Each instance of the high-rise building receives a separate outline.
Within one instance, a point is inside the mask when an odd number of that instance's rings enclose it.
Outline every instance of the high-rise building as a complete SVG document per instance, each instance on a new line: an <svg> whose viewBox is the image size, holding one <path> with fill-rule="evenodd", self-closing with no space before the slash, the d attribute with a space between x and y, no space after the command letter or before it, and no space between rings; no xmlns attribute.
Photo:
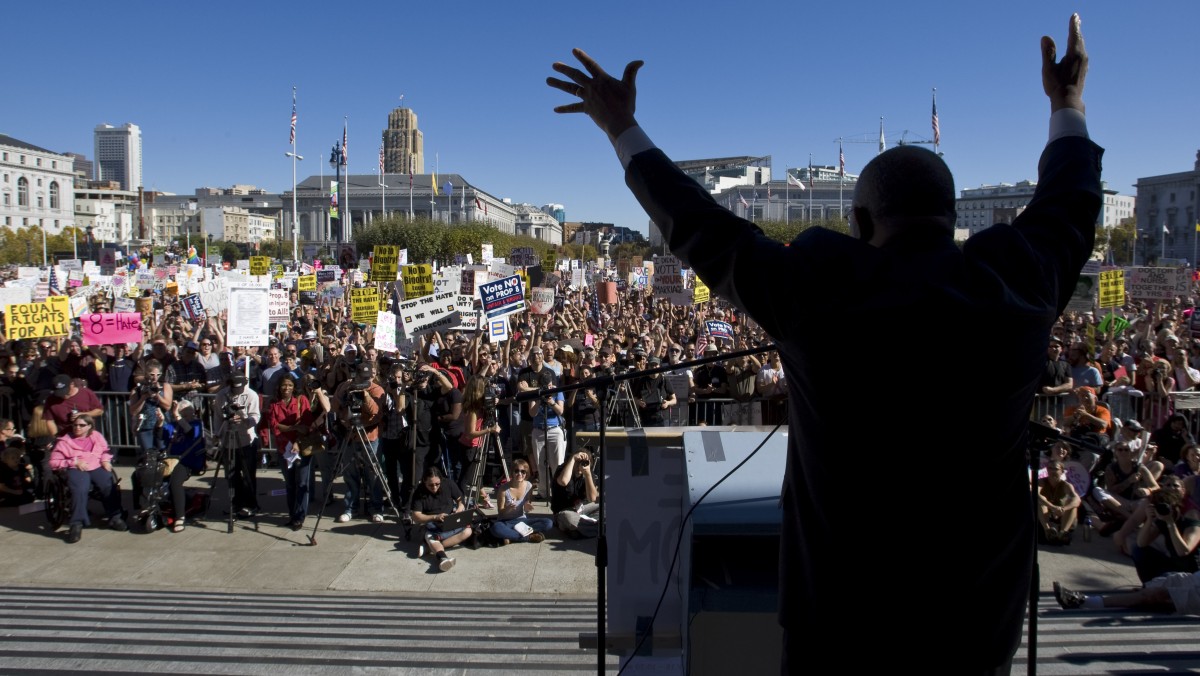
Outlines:
<svg viewBox="0 0 1200 676"><path fill-rule="evenodd" d="M103 124L97 126L94 131L94 164L96 180L111 180L118 181L122 190L137 190L142 184L142 142L139 126L128 123L119 127Z"/></svg>
<svg viewBox="0 0 1200 676"><path fill-rule="evenodd" d="M385 173L409 173L424 174L423 135L417 127L417 115L409 108L396 108L388 115L388 126L382 133L384 149L384 163Z"/></svg>

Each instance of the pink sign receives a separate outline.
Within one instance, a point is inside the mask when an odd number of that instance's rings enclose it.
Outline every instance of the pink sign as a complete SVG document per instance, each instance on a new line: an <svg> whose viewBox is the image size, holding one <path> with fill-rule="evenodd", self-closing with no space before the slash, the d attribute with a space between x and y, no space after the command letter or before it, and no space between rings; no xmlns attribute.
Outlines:
<svg viewBox="0 0 1200 676"><path fill-rule="evenodd" d="M83 329L83 340L85 345L103 345L123 343L138 343L144 338L141 325L142 317L139 313L122 313L96 313L85 315L80 318Z"/></svg>

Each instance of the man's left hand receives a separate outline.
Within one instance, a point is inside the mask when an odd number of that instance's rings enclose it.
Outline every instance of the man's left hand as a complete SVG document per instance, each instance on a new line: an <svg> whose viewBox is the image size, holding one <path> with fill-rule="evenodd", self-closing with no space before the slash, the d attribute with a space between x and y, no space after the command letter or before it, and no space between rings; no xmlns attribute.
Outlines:
<svg viewBox="0 0 1200 676"><path fill-rule="evenodd" d="M568 77L570 82L551 77L546 80L548 85L580 98L580 102L554 107L556 113L585 113L612 139L616 139L621 133L637 124L634 115L636 104L636 73L645 64L640 59L627 63L621 81L608 75L592 58L580 49L575 49L571 52L587 70L588 74L559 61L552 65L553 70Z"/></svg>

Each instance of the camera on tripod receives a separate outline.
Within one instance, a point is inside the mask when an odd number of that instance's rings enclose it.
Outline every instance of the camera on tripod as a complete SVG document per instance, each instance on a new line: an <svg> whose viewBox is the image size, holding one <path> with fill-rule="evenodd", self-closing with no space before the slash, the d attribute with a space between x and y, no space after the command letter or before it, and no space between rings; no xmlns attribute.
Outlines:
<svg viewBox="0 0 1200 676"><path fill-rule="evenodd" d="M346 397L346 406L351 422L356 424L361 418L362 411L365 401L366 394L365 390L359 389L348 390Z"/></svg>
<svg viewBox="0 0 1200 676"><path fill-rule="evenodd" d="M482 401L484 410L483 425L485 429L490 429L498 423L497 413L498 395L496 390L491 383L486 385Z"/></svg>
<svg viewBox="0 0 1200 676"><path fill-rule="evenodd" d="M243 406L233 401L228 401L223 405L221 413L223 420L229 420L236 415L240 415L243 409Z"/></svg>

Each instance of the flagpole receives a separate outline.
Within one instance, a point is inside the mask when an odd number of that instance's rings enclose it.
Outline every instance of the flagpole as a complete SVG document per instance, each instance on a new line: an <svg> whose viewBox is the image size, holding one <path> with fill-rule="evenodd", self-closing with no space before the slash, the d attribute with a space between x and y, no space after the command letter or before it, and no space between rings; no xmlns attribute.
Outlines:
<svg viewBox="0 0 1200 676"><path fill-rule="evenodd" d="M339 210L345 220L345 225L343 229L344 235L344 242L348 243L352 241L352 214L349 203L349 192L350 174L349 170L347 149L348 143L348 115L344 117L344 125L342 162L345 168L344 172L345 180L345 194L339 198L340 202L339 206Z"/></svg>
<svg viewBox="0 0 1200 676"><path fill-rule="evenodd" d="M809 161L808 165L809 169L809 191L808 189L809 202L808 219L811 225L813 221L813 194L815 191L815 177L812 168L812 158L810 153Z"/></svg>
<svg viewBox="0 0 1200 676"><path fill-rule="evenodd" d="M786 167L786 162L785 165L785 225L789 224L790 208L789 209L790 195L790 175Z"/></svg>
<svg viewBox="0 0 1200 676"><path fill-rule="evenodd" d="M410 223L414 220L413 201L413 179L414 181L413 173L414 169L413 165L414 159L410 153L409 162L410 165L409 170L409 206L408 219Z"/></svg>
<svg viewBox="0 0 1200 676"><path fill-rule="evenodd" d="M842 139L839 137L839 217L843 219L845 218L843 194L844 186L844 157Z"/></svg>
<svg viewBox="0 0 1200 676"><path fill-rule="evenodd" d="M293 90L293 131L291 135L292 143L292 152L291 152L293 176L292 186L293 204L292 218L293 250L293 262L298 261L298 217L297 180L297 169L296 164L298 160L296 137L294 132L296 116L296 88L294 85Z"/></svg>
<svg viewBox="0 0 1200 676"><path fill-rule="evenodd" d="M1165 241L1168 231L1165 221L1162 228L1161 240L1160 253L1160 259L1159 263L1161 266L1161 259L1165 258Z"/></svg>

